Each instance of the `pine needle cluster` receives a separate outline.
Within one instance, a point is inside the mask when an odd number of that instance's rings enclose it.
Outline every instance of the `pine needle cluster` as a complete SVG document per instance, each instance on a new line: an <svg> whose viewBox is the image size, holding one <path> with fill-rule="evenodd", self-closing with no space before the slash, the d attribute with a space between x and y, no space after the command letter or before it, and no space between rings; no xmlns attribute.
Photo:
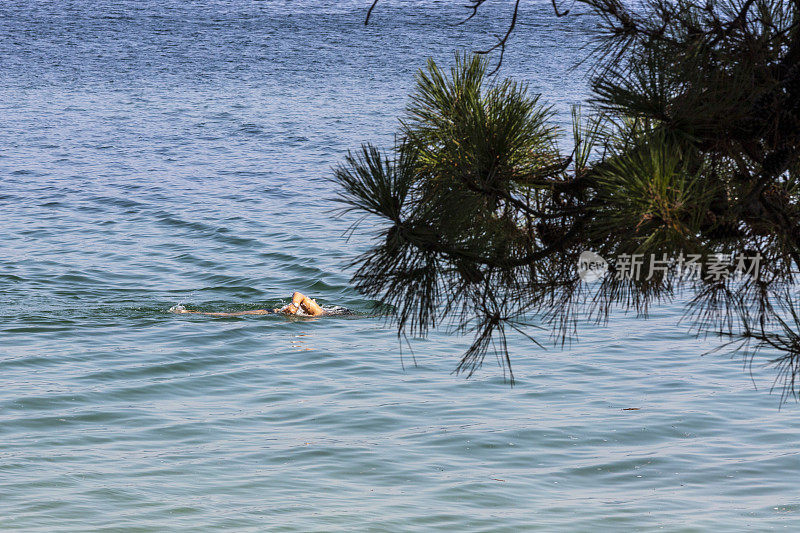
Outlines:
<svg viewBox="0 0 800 533"><path fill-rule="evenodd" d="M448 72L431 61L419 73L394 149L387 153L367 144L334 171L346 209L382 218L374 247L356 260L355 287L393 308L399 331L421 336L440 323L475 337L456 370L471 375L492 351L513 380L505 334L512 329L528 335L531 322L549 329L561 342L575 334L581 315L605 321L614 308L632 309L645 316L653 303L667 301L683 290L691 293L684 320L694 332L724 336L751 357L761 350L782 352L770 359L779 367L779 378L793 394L800 367L795 284L800 262L800 8L796 2L773 0L646 0L625 6L620 0L586 0L602 23L596 42L589 117L574 110L571 151L560 150L552 110L520 83L488 77L486 56L459 54ZM748 268L758 256L758 271L745 275L684 277L682 257L722 258ZM588 249L611 261L611 268L596 285L586 285L576 267L580 254ZM619 257L645 257L640 276L619 276ZM664 258L657 270L645 261Z"/></svg>

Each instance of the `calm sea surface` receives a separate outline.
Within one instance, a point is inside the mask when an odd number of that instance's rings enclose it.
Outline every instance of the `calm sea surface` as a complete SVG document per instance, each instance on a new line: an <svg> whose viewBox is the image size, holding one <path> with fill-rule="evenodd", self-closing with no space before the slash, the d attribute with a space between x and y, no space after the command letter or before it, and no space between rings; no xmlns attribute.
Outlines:
<svg viewBox="0 0 800 533"><path fill-rule="evenodd" d="M140 531L405 531L796 530L800 527L798 406L768 393L773 371L756 365L752 379L739 360L703 353L715 343L691 338L679 325L680 305L662 305L648 321L620 314L606 327L588 326L573 346L540 350L522 338L511 338L517 386L510 388L492 359L469 381L450 373L469 340L438 333L412 341L417 365L400 348L394 330L368 314L371 304L349 287L347 261L369 243L360 233L348 242L341 236L352 220L331 218L333 189L326 179L348 149L368 140L389 147L415 71L431 55L447 63L456 49L485 47L503 30L509 3L487 3L485 14L464 26L453 25L468 12L457 2L418 3L384 0L365 29L366 1L3 1L0 5L0 530L51 531L129 530ZM585 68L572 71L594 22L585 18L555 19L548 2L526 3L502 72L530 83L566 120L569 107L586 96ZM358 315L307 321L271 316L219 319L168 313L175 304L214 311L274 307L295 290L306 292L326 305L346 305Z"/></svg>

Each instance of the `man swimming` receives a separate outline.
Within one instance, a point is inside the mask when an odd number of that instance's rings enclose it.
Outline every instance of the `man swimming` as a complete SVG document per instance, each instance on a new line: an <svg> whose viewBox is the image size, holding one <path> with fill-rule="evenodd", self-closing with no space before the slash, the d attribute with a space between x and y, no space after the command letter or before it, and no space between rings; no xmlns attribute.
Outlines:
<svg viewBox="0 0 800 533"><path fill-rule="evenodd" d="M181 306L176 306L172 311L181 314L201 314L211 316L222 316L261 315L279 313L290 315L309 316L317 317L326 314L325 310L312 299L299 292L294 292L292 298L292 302L284 307L271 310L263 309L235 312L213 312L191 311L187 310Z"/></svg>

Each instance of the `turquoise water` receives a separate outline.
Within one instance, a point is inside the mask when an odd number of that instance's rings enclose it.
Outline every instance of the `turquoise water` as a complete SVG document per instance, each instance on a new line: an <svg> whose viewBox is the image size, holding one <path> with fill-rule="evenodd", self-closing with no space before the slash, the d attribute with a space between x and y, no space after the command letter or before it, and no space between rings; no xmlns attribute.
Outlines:
<svg viewBox="0 0 800 533"><path fill-rule="evenodd" d="M469 341L439 331L401 351L395 332L369 313L373 304L349 288L347 262L368 244L368 236L342 237L351 220L332 218L334 191L326 180L347 149L367 140L389 145L415 71L430 54L446 62L456 48L485 46L504 21L483 17L466 26L452 26L465 11L454 3L381 2L370 27L362 26L365 2L152 2L89 0L58 3L13 0L0 6L0 444L0 530L51 531L129 530L142 531L399 531L638 530L703 531L798 529L800 512L797 406L768 393L774 372L756 364L752 374L724 355L700 356L716 343L692 338L678 325L680 305L659 306L648 321L620 314L606 327L587 325L578 343L541 351L523 338L510 339L517 386L510 388L492 359L470 380L450 374ZM566 119L569 106L586 95L584 70L569 70L581 57L591 19L555 20L546 2L526 5L503 71L532 84ZM170 314L172 305L218 311L273 307L287 301L293 289L354 310L358 316L300 320L276 316L216 318Z"/></svg>

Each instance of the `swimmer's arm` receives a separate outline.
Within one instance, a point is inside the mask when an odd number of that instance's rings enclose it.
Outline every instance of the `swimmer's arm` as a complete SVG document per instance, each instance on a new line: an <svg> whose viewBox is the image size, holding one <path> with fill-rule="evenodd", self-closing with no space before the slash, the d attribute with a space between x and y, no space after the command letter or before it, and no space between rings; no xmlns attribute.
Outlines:
<svg viewBox="0 0 800 533"><path fill-rule="evenodd" d="M291 305L298 309L301 308L310 315L316 317L324 315L324 310L316 302L316 301L306 296L299 292L295 292L293 295L293 300Z"/></svg>
<svg viewBox="0 0 800 533"><path fill-rule="evenodd" d="M273 310L271 311L269 310L263 309L244 311L226 313L228 312L213 312L191 311L183 309L183 310L176 311L181 314L200 314L208 316L217 316L226 317L231 316L254 315L260 315L271 314L277 311Z"/></svg>

